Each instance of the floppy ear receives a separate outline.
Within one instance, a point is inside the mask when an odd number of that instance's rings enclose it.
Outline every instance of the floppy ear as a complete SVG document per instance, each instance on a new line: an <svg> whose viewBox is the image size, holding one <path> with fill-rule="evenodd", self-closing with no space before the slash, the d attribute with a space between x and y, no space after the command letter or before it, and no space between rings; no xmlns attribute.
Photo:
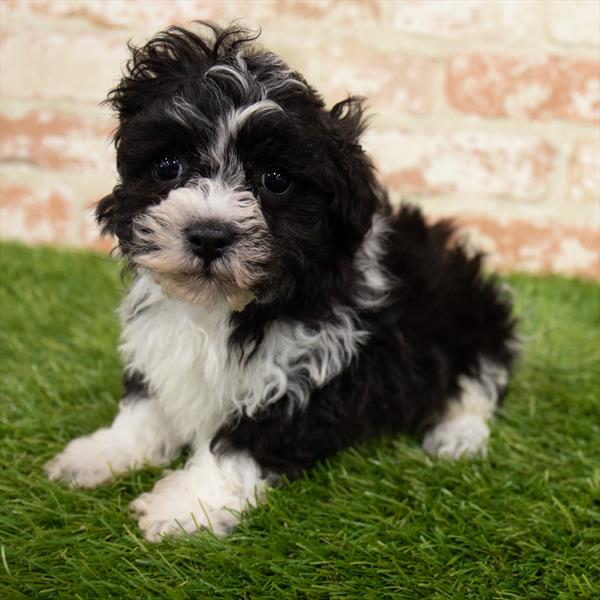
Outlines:
<svg viewBox="0 0 600 600"><path fill-rule="evenodd" d="M357 143L360 136L366 128L367 124L364 114L364 106L365 98L358 96L350 96L345 99L335 104L329 113L332 120L340 133L348 140Z"/></svg>
<svg viewBox="0 0 600 600"><path fill-rule="evenodd" d="M96 206L95 214L97 223L100 225L102 235L114 235L115 233L114 211L116 204L116 200L113 189L113 193L110 194L101 199Z"/></svg>
<svg viewBox="0 0 600 600"><path fill-rule="evenodd" d="M350 96L333 107L328 115L334 144L334 163L339 172L336 183L336 191L334 201L334 208L337 218L341 217L341 223L334 227L337 237L353 251L370 228L373 214L380 203L381 191L374 174L374 168L359 142L359 137L367 126L364 118L363 97Z"/></svg>

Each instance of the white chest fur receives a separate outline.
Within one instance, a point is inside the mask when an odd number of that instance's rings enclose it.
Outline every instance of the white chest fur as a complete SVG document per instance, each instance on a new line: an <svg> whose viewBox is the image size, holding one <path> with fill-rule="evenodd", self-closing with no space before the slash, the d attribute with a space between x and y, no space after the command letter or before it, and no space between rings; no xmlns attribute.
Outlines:
<svg viewBox="0 0 600 600"><path fill-rule="evenodd" d="M335 307L332 318L317 328L309 328L300 322L280 321L271 324L258 351L247 366L239 361L235 353L228 353L228 340L231 329L229 308L226 302L210 311L200 307L166 298L159 287L148 276L142 275L134 283L121 307L123 330L121 348L127 368L143 374L153 393L157 396L165 414L186 442L210 439L223 423L234 414L253 414L263 406L276 401L286 394L291 401L301 405L307 403L313 389L328 382L349 364L367 334L359 328L355 313L349 307Z"/></svg>
<svg viewBox="0 0 600 600"><path fill-rule="evenodd" d="M186 441L212 434L222 423L229 411L224 404L224 386L229 377L227 356L228 314L223 308L208 312L202 308L167 298L162 293L160 288L147 276L143 275L135 281L121 307L121 315L123 328L120 348L128 369L137 371L143 374L152 391L158 398L165 414Z"/></svg>

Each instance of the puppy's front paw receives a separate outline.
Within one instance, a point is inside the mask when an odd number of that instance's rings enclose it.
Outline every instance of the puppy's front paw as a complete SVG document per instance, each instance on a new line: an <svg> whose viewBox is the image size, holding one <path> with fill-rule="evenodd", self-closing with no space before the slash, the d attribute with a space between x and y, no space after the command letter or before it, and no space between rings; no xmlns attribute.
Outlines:
<svg viewBox="0 0 600 600"><path fill-rule="evenodd" d="M428 454L442 458L457 459L464 456L470 457L475 456L487 456L487 443L490 433L489 428L482 417L475 415L465 415L438 424L434 428L427 432L423 440L423 448Z"/></svg>
<svg viewBox="0 0 600 600"><path fill-rule="evenodd" d="M129 505L132 515L138 520L139 526L147 540L151 542L160 542L166 537L192 533L200 529L207 529L220 536L228 534L238 521L238 517L226 508L212 506L201 499L190 479L189 475L184 469L170 473L157 482L151 492L142 494Z"/></svg>
<svg viewBox="0 0 600 600"><path fill-rule="evenodd" d="M127 466L115 451L114 447L108 446L102 429L93 434L77 438L71 441L62 452L45 464L44 470L48 478L53 481L62 480L74 487L93 488L110 480L116 474L125 470Z"/></svg>

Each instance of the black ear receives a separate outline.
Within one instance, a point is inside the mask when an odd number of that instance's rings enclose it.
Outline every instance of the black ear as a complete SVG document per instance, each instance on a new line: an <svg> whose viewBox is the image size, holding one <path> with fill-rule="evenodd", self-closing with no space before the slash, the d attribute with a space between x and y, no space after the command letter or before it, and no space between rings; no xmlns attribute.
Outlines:
<svg viewBox="0 0 600 600"><path fill-rule="evenodd" d="M334 219L338 218L338 224L335 228L337 238L351 250L355 250L362 240L371 225L372 217L380 202L381 190L375 177L374 167L359 143L360 136L366 127L362 97L351 96L333 106L329 114L330 126L334 151L334 163L340 175L337 179L334 203Z"/></svg>
<svg viewBox="0 0 600 600"><path fill-rule="evenodd" d="M116 200L114 192L101 199L96 206L95 215L96 215L96 219L101 228L102 235L115 235L115 227L114 212L116 204Z"/></svg>
<svg viewBox="0 0 600 600"><path fill-rule="evenodd" d="M360 136L366 128L367 124L364 114L364 106L365 98L358 96L350 96L345 99L335 104L330 112L330 116L336 128L345 139L357 143Z"/></svg>

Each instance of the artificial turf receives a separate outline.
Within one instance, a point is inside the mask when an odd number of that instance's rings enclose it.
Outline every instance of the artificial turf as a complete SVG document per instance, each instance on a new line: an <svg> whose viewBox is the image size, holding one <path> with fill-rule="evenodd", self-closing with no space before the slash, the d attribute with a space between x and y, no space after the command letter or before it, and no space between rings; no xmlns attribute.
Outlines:
<svg viewBox="0 0 600 600"><path fill-rule="evenodd" d="M114 313L121 289L118 266L100 255L7 245L1 248L1 479L0 525L1 539L0 598L389 598L553 598L600 598L600 287L593 283L554 277L510 276L527 346L503 410L495 421L488 459L453 463L427 458L416 440L405 436L373 441L345 452L299 480L269 493L266 504L251 512L231 536L220 540L207 533L154 545L145 542L127 512L128 503L157 480L159 470L132 473L99 490L76 490L45 480L41 466L72 438L109 423L121 391L119 359L116 350L118 327Z"/></svg>

